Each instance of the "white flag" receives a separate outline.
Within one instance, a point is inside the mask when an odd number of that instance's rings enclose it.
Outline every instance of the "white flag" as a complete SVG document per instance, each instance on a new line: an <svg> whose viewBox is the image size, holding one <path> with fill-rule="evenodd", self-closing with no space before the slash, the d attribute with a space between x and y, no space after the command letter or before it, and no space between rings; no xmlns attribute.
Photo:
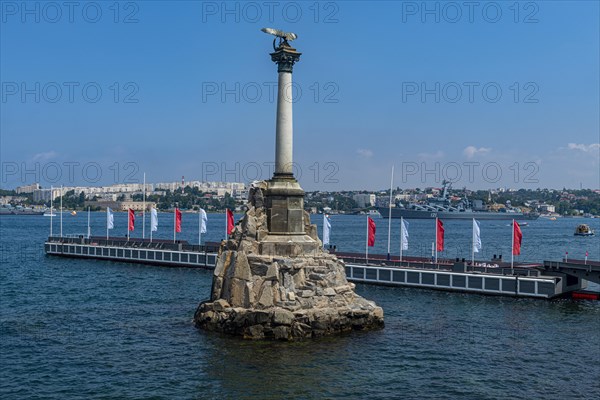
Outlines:
<svg viewBox="0 0 600 400"><path fill-rule="evenodd" d="M324 214L323 225L323 246L324 246L330 243L330 235L331 225L328 214Z"/></svg>
<svg viewBox="0 0 600 400"><path fill-rule="evenodd" d="M151 208L151 231L153 232L157 231L158 227L158 222L157 211L155 208Z"/></svg>
<svg viewBox="0 0 600 400"><path fill-rule="evenodd" d="M206 233L207 231L207 215L204 209L200 208L199 212L200 224L200 233Z"/></svg>
<svg viewBox="0 0 600 400"><path fill-rule="evenodd" d="M112 211L108 206L107 209L107 229L113 229L114 227L114 215Z"/></svg>
<svg viewBox="0 0 600 400"><path fill-rule="evenodd" d="M401 225L402 250L408 250L408 237L409 239L408 226L409 224L406 220L405 222L402 218Z"/></svg>
<svg viewBox="0 0 600 400"><path fill-rule="evenodd" d="M477 252L477 254L482 247L482 246L480 234L480 229L479 222L474 219L473 220L473 252Z"/></svg>

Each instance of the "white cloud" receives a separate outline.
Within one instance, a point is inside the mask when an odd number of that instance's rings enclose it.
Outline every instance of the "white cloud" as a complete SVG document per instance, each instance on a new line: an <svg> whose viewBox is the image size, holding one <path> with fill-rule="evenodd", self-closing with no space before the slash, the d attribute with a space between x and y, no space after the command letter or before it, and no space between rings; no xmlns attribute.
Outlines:
<svg viewBox="0 0 600 400"><path fill-rule="evenodd" d="M489 153L491 150L491 148L487 148L483 147L477 148L474 146L467 146L463 151L463 153L466 157L470 159L477 155L483 155Z"/></svg>
<svg viewBox="0 0 600 400"><path fill-rule="evenodd" d="M439 150L434 153L418 153L417 156L421 159L429 160L434 159L440 159L444 157L444 155L443 151Z"/></svg>
<svg viewBox="0 0 600 400"><path fill-rule="evenodd" d="M42 162L49 160L58 156L58 153L52 150L47 152L38 153L33 156L33 161Z"/></svg>
<svg viewBox="0 0 600 400"><path fill-rule="evenodd" d="M371 158L373 155L373 151L369 149L359 149L356 151L359 156L366 158Z"/></svg>
<svg viewBox="0 0 600 400"><path fill-rule="evenodd" d="M600 143L593 143L588 145L584 144L568 143L568 149L571 150L577 150L582 151L587 153L590 152L595 152L600 151Z"/></svg>

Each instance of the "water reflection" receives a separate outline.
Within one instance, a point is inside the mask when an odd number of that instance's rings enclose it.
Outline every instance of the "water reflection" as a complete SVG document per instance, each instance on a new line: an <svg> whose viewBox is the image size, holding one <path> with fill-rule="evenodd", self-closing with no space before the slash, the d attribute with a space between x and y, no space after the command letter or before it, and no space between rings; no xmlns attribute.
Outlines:
<svg viewBox="0 0 600 400"><path fill-rule="evenodd" d="M355 368L364 354L356 351L360 342L367 348L378 333L352 333L338 337L290 343L265 341L246 341L241 339L222 336L201 331L201 339L205 340L203 369L202 374L211 381L211 391L230 393L233 397L282 398L293 396L300 398L326 397L345 392L348 388L336 386L340 376Z"/></svg>

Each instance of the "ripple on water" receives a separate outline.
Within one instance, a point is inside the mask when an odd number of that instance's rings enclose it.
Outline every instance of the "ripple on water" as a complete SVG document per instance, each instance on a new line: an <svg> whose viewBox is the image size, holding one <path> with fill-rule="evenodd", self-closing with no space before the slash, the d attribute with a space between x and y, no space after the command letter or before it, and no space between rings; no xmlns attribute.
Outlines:
<svg viewBox="0 0 600 400"><path fill-rule="evenodd" d="M358 293L384 307L387 328L382 331L352 334L298 343L250 342L195 330L191 321L196 305L210 292L211 271L152 267L87 260L74 260L46 257L22 260L17 252L19 246L37 247L44 240L46 220L33 218L16 225L0 224L2 242L0 264L0 350L2 365L0 376L0 398L5 399L123 398L272 399L370 398L441 399L564 398L600 398L598 367L600 356L600 303L565 300L543 301L482 296L400 288L357 286Z"/></svg>

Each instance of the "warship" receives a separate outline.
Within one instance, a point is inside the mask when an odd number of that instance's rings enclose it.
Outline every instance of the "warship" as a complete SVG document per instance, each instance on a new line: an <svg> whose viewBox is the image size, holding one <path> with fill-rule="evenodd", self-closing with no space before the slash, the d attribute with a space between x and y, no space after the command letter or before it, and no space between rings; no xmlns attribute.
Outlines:
<svg viewBox="0 0 600 400"><path fill-rule="evenodd" d="M540 217L538 213L525 213L512 208L506 208L499 212L491 211L481 208L474 208L466 195L456 204L452 204L449 193L452 184L444 179L441 196L429 199L424 203L410 203L406 206L400 204L395 207L391 206L391 218L422 219L464 219L491 220L534 220ZM376 207L384 218L389 215L389 207Z"/></svg>
<svg viewBox="0 0 600 400"><path fill-rule="evenodd" d="M43 215L45 211L43 209L39 209L31 207L27 207L19 206L14 207L9 205L2 205L0 208L0 215Z"/></svg>

